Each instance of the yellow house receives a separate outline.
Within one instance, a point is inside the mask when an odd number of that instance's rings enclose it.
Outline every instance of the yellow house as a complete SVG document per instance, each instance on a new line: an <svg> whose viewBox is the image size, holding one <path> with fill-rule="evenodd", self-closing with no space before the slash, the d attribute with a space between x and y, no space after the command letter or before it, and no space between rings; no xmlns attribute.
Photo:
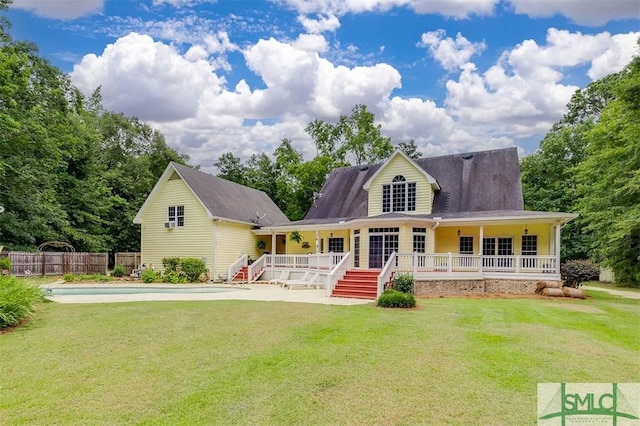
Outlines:
<svg viewBox="0 0 640 426"><path fill-rule="evenodd" d="M290 222L264 193L172 163L167 168L135 219L142 227L142 262L159 266L163 256L203 256L214 280L232 279L240 274L247 281L271 279L285 273L296 279L305 271L314 270L330 296L376 298L394 274L409 273L414 276L416 294L485 293L533 293L540 281L559 281L561 227L578 215L567 213L524 210L517 149L509 148L488 151L415 159L397 150L382 164L339 168L332 171L303 221Z"/></svg>
<svg viewBox="0 0 640 426"><path fill-rule="evenodd" d="M235 274L252 259L272 250L270 238L262 247L251 230L260 226L289 223L288 219L265 193L171 162L165 170L134 219L134 223L141 224L141 260L143 264L162 270L162 258L167 257L194 257L203 259L212 280L225 280L229 278L229 267L234 264L240 263L230 274ZM276 245L273 252L280 252L284 248Z"/></svg>
<svg viewBox="0 0 640 426"><path fill-rule="evenodd" d="M560 230L563 225L578 215L568 213L528 211L524 210L517 148L495 150L418 159L412 159L401 151L396 151L382 164L340 168L332 172L304 220L277 226L263 226L254 232L259 235L278 235L295 231L302 237L301 245L288 244L287 254L322 253L344 253L348 258L339 278L327 277L330 295L358 296L358 291L348 281L362 281L364 276L357 271L374 271L377 278L377 289L361 297L374 297L381 292L381 285L395 273L405 272L415 275L417 294L472 292L504 292L533 293L539 281L560 281Z"/></svg>

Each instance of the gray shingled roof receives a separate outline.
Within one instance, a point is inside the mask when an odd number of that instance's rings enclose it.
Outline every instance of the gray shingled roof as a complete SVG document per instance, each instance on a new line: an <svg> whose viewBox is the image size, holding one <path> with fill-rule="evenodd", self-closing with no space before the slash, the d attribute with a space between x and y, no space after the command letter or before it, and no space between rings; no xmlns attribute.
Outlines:
<svg viewBox="0 0 640 426"><path fill-rule="evenodd" d="M178 164L172 163L177 172L203 203L213 216L242 222L253 223L262 226L268 226L276 224L284 224L290 222L287 218L266 193ZM263 217L256 222L258 215Z"/></svg>
<svg viewBox="0 0 640 426"><path fill-rule="evenodd" d="M432 214L458 213L488 211L502 211L524 210L524 206L521 186L519 162L516 148L502 149L419 159L414 162L436 179L441 189L436 192ZM321 191L323 195L310 209L304 219L339 218L360 217L367 216L368 193L362 187L379 168L381 163L364 167L358 166L336 169L331 173Z"/></svg>

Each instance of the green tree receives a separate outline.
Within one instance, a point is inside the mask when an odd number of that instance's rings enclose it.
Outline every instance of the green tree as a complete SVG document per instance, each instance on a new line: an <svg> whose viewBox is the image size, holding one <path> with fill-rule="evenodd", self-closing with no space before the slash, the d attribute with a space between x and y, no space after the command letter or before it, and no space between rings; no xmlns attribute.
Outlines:
<svg viewBox="0 0 640 426"><path fill-rule="evenodd" d="M568 111L562 119L556 123L542 141L538 150L533 154L522 159L521 164L522 185L525 208L530 210L578 212L577 203L580 196L576 189L577 185L575 168L587 158L587 149L589 145L588 135L607 103L614 98L613 88L619 79L619 74L613 74L590 84L584 89L575 92L568 106ZM563 227L561 255L562 260L586 258L590 256L589 248L592 243L593 236L585 227L585 217L580 217Z"/></svg>
<svg viewBox="0 0 640 426"><path fill-rule="evenodd" d="M414 160L422 157L422 153L418 151L417 145L413 139L412 139L408 142L401 142L398 144L398 148Z"/></svg>
<svg viewBox="0 0 640 426"><path fill-rule="evenodd" d="M331 124L317 119L307 125L305 130L314 140L319 155L326 156L332 164L332 168L353 164L357 165L377 163L384 160L394 151L390 139L381 135L381 126L374 124L375 119L374 114L368 111L366 106L360 104L353 107L350 115L341 115L336 124Z"/></svg>
<svg viewBox="0 0 640 426"><path fill-rule="evenodd" d="M244 185L249 186L249 180L247 167L242 164L241 159L230 152L227 152L220 156L214 165L219 171L218 176L224 179Z"/></svg>
<svg viewBox="0 0 640 426"><path fill-rule="evenodd" d="M616 282L640 287L640 57L636 56L626 69L616 76L612 98L602 110L598 121L587 134L589 140L588 157L577 167L580 199L578 205L581 213L584 217L587 229L594 236L591 247L594 258L614 269Z"/></svg>

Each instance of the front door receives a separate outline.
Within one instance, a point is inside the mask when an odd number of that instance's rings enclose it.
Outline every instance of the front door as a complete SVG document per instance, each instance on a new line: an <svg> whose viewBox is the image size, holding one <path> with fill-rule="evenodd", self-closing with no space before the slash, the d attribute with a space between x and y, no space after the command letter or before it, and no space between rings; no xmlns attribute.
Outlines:
<svg viewBox="0 0 640 426"><path fill-rule="evenodd" d="M389 258L393 252L398 252L399 244L399 228L370 228L369 245L369 269L381 269Z"/></svg>

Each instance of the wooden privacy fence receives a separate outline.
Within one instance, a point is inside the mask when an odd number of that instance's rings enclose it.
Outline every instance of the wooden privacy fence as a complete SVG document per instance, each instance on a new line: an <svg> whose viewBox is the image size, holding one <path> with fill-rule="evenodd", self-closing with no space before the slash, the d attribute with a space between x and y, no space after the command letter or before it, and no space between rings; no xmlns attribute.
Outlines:
<svg viewBox="0 0 640 426"><path fill-rule="evenodd" d="M120 265L124 267L126 275L130 275L132 271L140 266L141 262L141 252L116 252L115 255L115 265Z"/></svg>
<svg viewBox="0 0 640 426"><path fill-rule="evenodd" d="M8 257L12 264L10 273L15 276L38 275L63 275L68 273L77 274L99 274L106 275L108 271L108 253L90 253L68 252L10 252L0 254L0 257Z"/></svg>

